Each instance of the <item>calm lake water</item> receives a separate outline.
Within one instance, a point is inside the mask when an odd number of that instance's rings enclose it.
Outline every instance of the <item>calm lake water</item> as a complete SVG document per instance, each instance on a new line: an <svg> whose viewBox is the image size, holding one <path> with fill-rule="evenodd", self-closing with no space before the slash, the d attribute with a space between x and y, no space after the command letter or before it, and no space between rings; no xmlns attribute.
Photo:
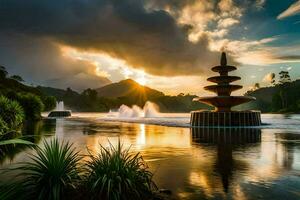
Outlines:
<svg viewBox="0 0 300 200"><path fill-rule="evenodd" d="M92 114L80 113L75 113L74 117L66 119L48 120L29 126L25 134L35 134L34 142L41 144L44 139L49 140L54 137L73 142L83 154L87 153L87 148L95 152L99 149L99 143L106 146L110 143L115 144L120 140L127 147L131 147L131 151L140 151L154 175L154 179L160 188L166 188L172 190L173 195L180 199L276 199L280 200L295 199L300 199L300 115L263 115L262 119L265 125L260 128L244 129L229 128L225 129L192 129L188 127L189 114L165 114L159 118L137 119L116 119L112 116L96 113ZM32 150L20 148L12 151L4 157L0 158L0 168L5 168L13 166L17 163L28 159L28 154ZM2 182L11 177L6 173L1 179Z"/></svg>

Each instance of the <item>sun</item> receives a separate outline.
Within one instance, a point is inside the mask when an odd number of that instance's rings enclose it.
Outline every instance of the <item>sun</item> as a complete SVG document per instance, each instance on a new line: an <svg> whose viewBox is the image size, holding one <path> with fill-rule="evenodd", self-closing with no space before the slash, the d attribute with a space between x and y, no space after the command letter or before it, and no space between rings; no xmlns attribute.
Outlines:
<svg viewBox="0 0 300 200"><path fill-rule="evenodd" d="M145 76L145 71L144 73L143 71L139 73L137 78L136 79L136 80L139 84L144 86L147 82L147 80Z"/></svg>
<svg viewBox="0 0 300 200"><path fill-rule="evenodd" d="M145 77L140 77L135 80L141 85L145 86L145 85L147 81Z"/></svg>

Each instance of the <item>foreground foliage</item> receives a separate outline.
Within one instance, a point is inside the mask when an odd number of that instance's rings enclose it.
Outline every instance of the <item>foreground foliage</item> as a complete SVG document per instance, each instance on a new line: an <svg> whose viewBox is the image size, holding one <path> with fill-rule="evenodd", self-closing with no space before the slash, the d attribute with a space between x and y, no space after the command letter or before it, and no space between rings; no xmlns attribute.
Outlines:
<svg viewBox="0 0 300 200"><path fill-rule="evenodd" d="M21 183L26 192L26 197L34 199L53 199L57 200L59 199L63 199L67 192L76 188L80 180L80 175L79 162L81 157L79 156L77 151L73 148L71 144L65 143L60 144L56 138L49 143L44 142L44 148L42 149L38 147L36 150L36 155L31 155L31 162L27 162L21 165L23 166L16 168L22 172L18 175L22 177Z"/></svg>
<svg viewBox="0 0 300 200"><path fill-rule="evenodd" d="M130 153L128 149L123 149L119 142L117 147L110 145L108 149L101 146L99 153L94 155L90 153L87 161L81 161L81 157L72 145L68 143L61 143L56 139L44 143L44 148L37 147L34 155L31 155L31 161L23 163L12 171L17 170L18 174L15 182L0 186L0 199L6 200L29 199L47 199L51 200L68 199L95 199L110 200L153 199L154 193L158 190L155 184L152 180L153 174L149 171L147 166L142 157L139 153L135 154Z"/></svg>
<svg viewBox="0 0 300 200"><path fill-rule="evenodd" d="M1 131L0 135L1 135L6 132L9 131L18 129L22 123L24 119L24 112L22 108L17 101L13 101L3 96L0 96L0 131Z"/></svg>
<svg viewBox="0 0 300 200"><path fill-rule="evenodd" d="M157 189L155 184L152 180L153 174L149 171L147 166L140 154L133 154L129 153L129 149L123 150L120 142L116 148L112 145L108 148L104 148L102 145L100 152L96 155L90 154L90 161L87 162L87 167L88 171L87 180L88 189L93 199L115 199L113 200L122 199L149 199L152 195L152 191Z"/></svg>
<svg viewBox="0 0 300 200"><path fill-rule="evenodd" d="M19 104L18 102L9 99L3 96L0 96L0 161L11 152L11 150L15 148L18 145L27 145L31 146L34 144L30 142L19 138L21 134L20 130L23 123L24 119L25 116L22 108Z"/></svg>

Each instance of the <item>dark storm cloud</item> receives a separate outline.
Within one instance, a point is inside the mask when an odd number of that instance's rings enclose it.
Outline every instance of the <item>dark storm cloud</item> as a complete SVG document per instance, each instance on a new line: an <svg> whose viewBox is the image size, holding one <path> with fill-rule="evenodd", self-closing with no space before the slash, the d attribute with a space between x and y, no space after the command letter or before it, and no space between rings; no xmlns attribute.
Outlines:
<svg viewBox="0 0 300 200"><path fill-rule="evenodd" d="M51 86L65 89L67 86L77 90L82 90L88 88L88 87L95 88L102 86L110 82L107 78L96 76L94 72L96 66L86 61L77 60L63 55L59 47L47 39L34 38L22 35L14 35L0 34L0 64L6 67L10 74L16 74L20 75L29 83L33 82L37 84Z"/></svg>
<svg viewBox="0 0 300 200"><path fill-rule="evenodd" d="M158 75L177 75L201 73L204 68L211 66L212 62L216 60L216 54L208 50L208 40L204 35L197 44L189 42L187 38L189 26L179 27L173 17L166 12L161 10L145 10L145 1L139 0L42 0L28 0L24 1L16 0L0 0L0 31L26 34L35 37L46 37L52 40L81 49L102 52L106 53L112 56L126 60L126 62L134 67L141 68L150 73ZM173 1L175 6L181 6L179 1Z"/></svg>

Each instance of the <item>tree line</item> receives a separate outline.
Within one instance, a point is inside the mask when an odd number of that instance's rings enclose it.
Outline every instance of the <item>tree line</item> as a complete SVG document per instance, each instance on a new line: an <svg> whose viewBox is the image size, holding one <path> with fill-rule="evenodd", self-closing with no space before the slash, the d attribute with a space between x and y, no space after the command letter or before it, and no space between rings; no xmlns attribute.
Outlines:
<svg viewBox="0 0 300 200"><path fill-rule="evenodd" d="M270 79L271 87L260 87L260 83L255 83L253 90L247 92L246 95L252 96L256 97L257 101L253 104L253 102L251 105L258 109L259 109L265 112L282 112L280 113L289 112L300 112L300 80L292 81L288 71L280 71L278 75L278 80L276 83L276 74L274 73L270 74Z"/></svg>

